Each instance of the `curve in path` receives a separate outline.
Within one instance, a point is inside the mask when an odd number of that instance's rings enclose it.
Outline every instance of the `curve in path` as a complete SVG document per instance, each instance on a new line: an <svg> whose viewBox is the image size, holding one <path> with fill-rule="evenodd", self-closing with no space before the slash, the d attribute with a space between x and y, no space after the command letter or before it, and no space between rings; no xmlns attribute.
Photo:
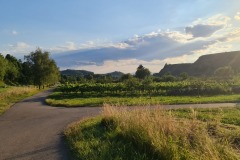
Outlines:
<svg viewBox="0 0 240 160"><path fill-rule="evenodd" d="M26 99L18 103L13 106L5 113L0 117L0 160L64 160L70 159L68 157L68 153L63 137L63 129L70 123L82 119L86 117L98 115L101 111L101 107L85 107L73 108L55 107L51 107L45 104L44 101L47 95L51 94L51 90L49 90L38 94L32 97ZM201 108L208 107L222 107L229 106L233 107L239 104L233 103L222 103L220 104L201 104L179 105L164 105L160 107L173 108L182 108L197 107Z"/></svg>
<svg viewBox="0 0 240 160"><path fill-rule="evenodd" d="M6 112L0 117L0 159L3 160L58 160L68 160L68 155L65 143L64 145L63 132L64 128L71 122L76 121L85 117L93 116L99 114L101 109L98 107L69 108L51 107L44 103L46 96L50 94L51 90L49 90L38 94L32 97L26 99L18 103L13 106Z"/></svg>

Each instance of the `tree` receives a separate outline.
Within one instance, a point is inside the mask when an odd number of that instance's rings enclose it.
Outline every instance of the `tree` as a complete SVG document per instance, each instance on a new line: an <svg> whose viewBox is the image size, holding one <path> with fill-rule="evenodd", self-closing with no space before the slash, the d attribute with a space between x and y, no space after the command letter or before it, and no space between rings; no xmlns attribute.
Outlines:
<svg viewBox="0 0 240 160"><path fill-rule="evenodd" d="M168 72L164 74L161 78L163 82L172 82L176 81L176 77L171 74L171 73Z"/></svg>
<svg viewBox="0 0 240 160"><path fill-rule="evenodd" d="M133 78L133 76L129 73L125 74L123 74L120 79L122 81L123 81Z"/></svg>
<svg viewBox="0 0 240 160"><path fill-rule="evenodd" d="M142 66L144 65L139 65L135 74L136 77L140 79L143 79L149 76L150 76L151 72L149 71L150 70L144 67Z"/></svg>
<svg viewBox="0 0 240 160"><path fill-rule="evenodd" d="M9 54L7 54L5 58L6 62L7 62L7 66L5 75L4 80L6 83L13 84L18 83L19 78L21 73L21 62L17 60L14 56L12 56Z"/></svg>
<svg viewBox="0 0 240 160"><path fill-rule="evenodd" d="M59 70L54 60L50 59L49 54L49 52L45 51L43 52L39 47L35 52L31 52L29 55L24 57L24 58L29 65L32 71L33 80L34 84L38 86L40 90L41 87L45 88L43 87L46 85L48 85L56 83L59 79L60 75Z"/></svg>
<svg viewBox="0 0 240 160"><path fill-rule="evenodd" d="M6 69L6 62L2 54L0 52L0 82L4 82L3 81L5 75Z"/></svg>
<svg viewBox="0 0 240 160"><path fill-rule="evenodd" d="M31 67L33 65L29 62L23 62L22 65L20 78L19 82L22 84L29 85L29 84L33 84L33 71Z"/></svg>

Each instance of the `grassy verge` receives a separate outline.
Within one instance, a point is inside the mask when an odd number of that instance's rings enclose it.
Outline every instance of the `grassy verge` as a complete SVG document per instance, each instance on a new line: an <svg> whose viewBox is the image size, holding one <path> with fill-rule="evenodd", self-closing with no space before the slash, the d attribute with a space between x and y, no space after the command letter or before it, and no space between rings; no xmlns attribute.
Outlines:
<svg viewBox="0 0 240 160"><path fill-rule="evenodd" d="M89 97L84 97L80 94L74 93L70 93L68 94L60 92L55 92L46 99L46 101L49 105L56 106L76 107L83 106L101 106L106 103L108 104L119 105L131 106L142 105L151 105L172 104L189 104L210 103L235 102L239 102L240 100L240 95L227 95L207 96L200 96L202 97L194 96L155 96L151 97L145 96L141 97L133 96L124 97L112 96L105 97L105 96L94 97L88 96Z"/></svg>
<svg viewBox="0 0 240 160"><path fill-rule="evenodd" d="M1 88L0 91L0 115L4 113L7 109L9 109L11 105L25 98L35 94L40 91L37 88L33 87L9 87L7 88Z"/></svg>
<svg viewBox="0 0 240 160"><path fill-rule="evenodd" d="M221 159L228 160L240 159L240 126L227 124L236 118L234 111L239 112L239 108L231 108L232 110L224 108L217 112L217 109L209 110L183 110L179 109L170 111L161 109L149 110L143 109L129 110L119 107L115 108L110 106L104 106L103 116L97 118L89 119L71 125L65 132L66 137L74 159L94 159L98 160L105 159L152 159L175 160L182 159L213 160L211 159L219 160ZM223 114L227 113L229 117L229 121L219 121ZM204 119L200 118L210 114L212 117Z"/></svg>

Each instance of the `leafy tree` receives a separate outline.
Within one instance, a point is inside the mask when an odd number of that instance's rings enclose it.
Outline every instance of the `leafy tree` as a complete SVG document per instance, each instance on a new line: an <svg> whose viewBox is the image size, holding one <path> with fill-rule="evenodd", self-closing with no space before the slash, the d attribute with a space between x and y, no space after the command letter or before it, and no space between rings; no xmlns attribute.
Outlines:
<svg viewBox="0 0 240 160"><path fill-rule="evenodd" d="M49 52L45 51L43 52L39 47L35 52L31 52L29 55L24 57L25 59L32 71L33 80L34 84L38 86L40 90L41 87L45 88L43 87L46 85L48 85L53 84L58 81L60 76L59 69L58 69L54 60L50 59L49 54Z"/></svg>
<svg viewBox="0 0 240 160"><path fill-rule="evenodd" d="M144 65L139 65L135 74L136 77L140 79L143 79L149 76L150 76L151 72L149 71L150 70L144 67L142 66Z"/></svg>
<svg viewBox="0 0 240 160"><path fill-rule="evenodd" d="M23 62L22 65L20 78L19 82L22 84L29 85L29 84L33 84L33 71L31 67L32 66L31 63L27 62Z"/></svg>
<svg viewBox="0 0 240 160"><path fill-rule="evenodd" d="M129 73L127 74L123 74L120 79L122 81L127 80L133 78L133 76Z"/></svg>
<svg viewBox="0 0 240 160"><path fill-rule="evenodd" d="M21 69L21 65L20 61L19 61L13 56L9 54L7 54L5 58L5 59L7 63L7 67L4 79L6 83L8 83L13 84L18 83L19 77L20 77Z"/></svg>
<svg viewBox="0 0 240 160"><path fill-rule="evenodd" d="M152 77L148 77L146 78L142 81L143 89L144 90L148 90L149 92L151 88L151 84L153 84L153 78Z"/></svg>
<svg viewBox="0 0 240 160"><path fill-rule="evenodd" d="M172 82L176 81L177 78L174 76L170 74L172 73L168 73L164 74L161 78L163 82Z"/></svg>
<svg viewBox="0 0 240 160"><path fill-rule="evenodd" d="M140 84L138 79L134 77L129 79L128 79L124 81L124 83L128 89L129 90L132 92L136 91L137 89L138 87L139 89Z"/></svg>
<svg viewBox="0 0 240 160"><path fill-rule="evenodd" d="M3 81L5 75L6 69L6 62L2 54L0 52L0 82L4 82Z"/></svg>

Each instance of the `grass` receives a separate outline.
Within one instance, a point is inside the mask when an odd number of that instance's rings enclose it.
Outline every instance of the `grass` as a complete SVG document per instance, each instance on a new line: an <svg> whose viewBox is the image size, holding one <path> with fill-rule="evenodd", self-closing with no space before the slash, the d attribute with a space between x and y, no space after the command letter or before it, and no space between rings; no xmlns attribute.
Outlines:
<svg viewBox="0 0 240 160"><path fill-rule="evenodd" d="M8 109L15 103L23 99L39 92L40 91L36 88L34 87L8 87L6 88L0 88L0 115L2 114Z"/></svg>
<svg viewBox="0 0 240 160"><path fill-rule="evenodd" d="M231 119L238 118L236 116L239 112L239 108L208 109L200 109L196 110L188 109L169 110L159 109L147 109L141 108L128 110L127 108L107 106L104 107L102 116L95 118L87 119L71 125L65 131L66 138L72 153L73 159L90 159L94 160L113 159L146 159L177 160L182 159L213 160L234 160L240 159L240 126L231 124ZM223 120L226 113L229 119L225 121Z"/></svg>
<svg viewBox="0 0 240 160"><path fill-rule="evenodd" d="M129 106L146 105L151 105L172 104L190 104L211 103L215 103L236 102L240 102L240 94L228 95L204 96L155 96L151 97L147 96L114 96L82 96L81 94L73 93L69 93L55 92L46 99L46 101L49 105L56 106L76 107L85 106L103 106L103 104L108 103L106 104L121 105Z"/></svg>

